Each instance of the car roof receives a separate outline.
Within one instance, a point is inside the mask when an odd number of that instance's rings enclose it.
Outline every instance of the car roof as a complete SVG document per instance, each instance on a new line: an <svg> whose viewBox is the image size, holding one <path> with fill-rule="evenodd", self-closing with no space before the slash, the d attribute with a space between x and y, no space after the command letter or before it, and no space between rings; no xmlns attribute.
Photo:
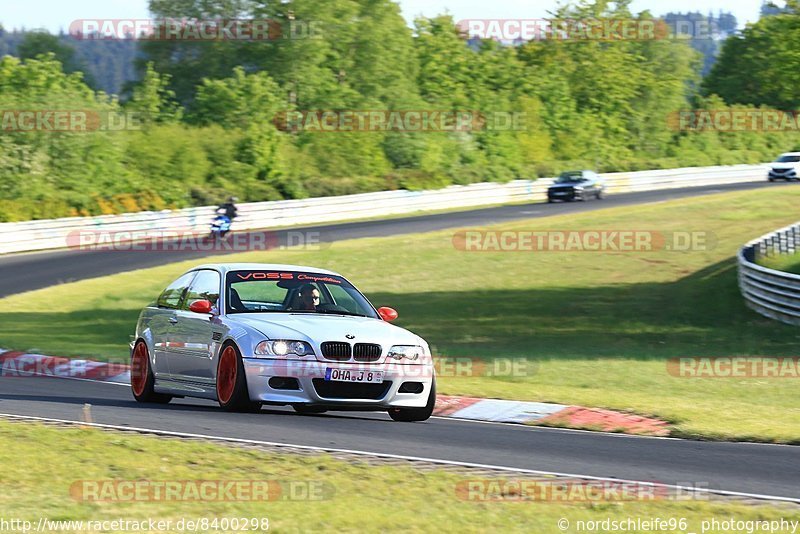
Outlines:
<svg viewBox="0 0 800 534"><path fill-rule="evenodd" d="M215 264L205 264L194 267L188 271L207 269L218 270L224 274L230 271L246 271L250 270L279 271L298 271L319 274L342 276L338 273L331 271L314 267L284 264L250 263L217 263Z"/></svg>
<svg viewBox="0 0 800 534"><path fill-rule="evenodd" d="M778 157L789 156L800 156L800 152L788 152L784 153L783 153Z"/></svg>

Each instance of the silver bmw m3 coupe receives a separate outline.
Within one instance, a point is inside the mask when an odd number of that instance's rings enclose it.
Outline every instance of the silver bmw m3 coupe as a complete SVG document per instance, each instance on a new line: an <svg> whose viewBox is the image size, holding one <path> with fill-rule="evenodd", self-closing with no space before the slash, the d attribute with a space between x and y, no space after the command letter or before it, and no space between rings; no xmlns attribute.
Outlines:
<svg viewBox="0 0 800 534"><path fill-rule="evenodd" d="M321 413L328 410L386 410L395 421L424 421L432 415L436 393L433 363L428 344L419 336L389 323L398 317L392 308L375 308L351 283L337 273L309 267L265 264L208 264L191 269L168 286L154 302L141 311L131 349L131 391L138 402L166 403L175 397L198 397L217 400L222 408L233 411L259 410L262 405L290 405L299 413Z"/></svg>

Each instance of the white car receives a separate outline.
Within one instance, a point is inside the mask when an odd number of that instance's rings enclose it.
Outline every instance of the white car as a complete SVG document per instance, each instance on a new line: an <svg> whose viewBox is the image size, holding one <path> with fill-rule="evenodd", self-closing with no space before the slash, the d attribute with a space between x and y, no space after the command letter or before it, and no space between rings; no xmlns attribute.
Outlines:
<svg viewBox="0 0 800 534"><path fill-rule="evenodd" d="M398 421L424 421L432 415L437 391L429 346L420 336L388 323L398 317L392 308L375 308L348 280L334 272L310 267L266 264L215 264L196 267L175 280L140 315L131 349L131 390L137 401L166 403L174 397L198 397L216 400L224 409L240 411L258 410L263 405L291 405L299 413L319 413L329 410L382 410Z"/></svg>
<svg viewBox="0 0 800 534"><path fill-rule="evenodd" d="M771 164L768 173L768 180L771 182L780 179L787 181L800 179L799 175L800 171L800 152L789 152L780 155L776 161Z"/></svg>

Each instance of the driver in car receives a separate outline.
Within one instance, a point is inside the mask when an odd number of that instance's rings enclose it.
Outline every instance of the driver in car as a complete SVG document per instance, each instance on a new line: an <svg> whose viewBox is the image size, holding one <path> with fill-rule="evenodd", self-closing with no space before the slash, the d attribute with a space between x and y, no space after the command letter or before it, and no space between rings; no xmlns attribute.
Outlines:
<svg viewBox="0 0 800 534"><path fill-rule="evenodd" d="M300 301L298 310L309 311L317 311L320 304L320 292L316 287L310 284L306 284L300 290Z"/></svg>

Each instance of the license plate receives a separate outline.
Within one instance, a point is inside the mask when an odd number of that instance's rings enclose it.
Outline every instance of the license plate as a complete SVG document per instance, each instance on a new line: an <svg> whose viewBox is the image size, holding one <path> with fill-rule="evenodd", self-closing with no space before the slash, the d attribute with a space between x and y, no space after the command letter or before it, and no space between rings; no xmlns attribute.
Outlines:
<svg viewBox="0 0 800 534"><path fill-rule="evenodd" d="M383 383L383 371L354 370L334 368L326 368L325 379L327 381L351 382L362 383Z"/></svg>

